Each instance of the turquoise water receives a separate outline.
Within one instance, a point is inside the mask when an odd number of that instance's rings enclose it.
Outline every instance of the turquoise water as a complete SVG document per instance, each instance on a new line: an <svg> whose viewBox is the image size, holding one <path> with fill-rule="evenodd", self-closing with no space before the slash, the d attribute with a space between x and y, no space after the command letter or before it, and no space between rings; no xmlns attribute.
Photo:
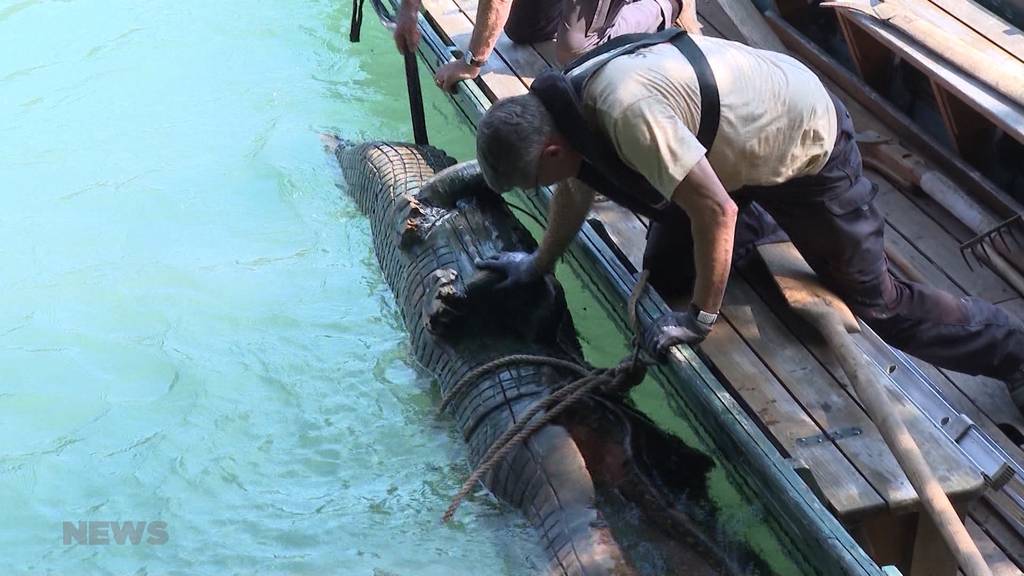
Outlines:
<svg viewBox="0 0 1024 576"><path fill-rule="evenodd" d="M367 222L336 187L337 169L318 143L318 132L331 129L352 138L408 138L401 61L378 24L368 18L362 45L347 44L348 2L327 1L0 1L0 350L0 574L349 574L356 575L527 574L544 562L534 535L519 515L481 498L465 505L453 527L437 521L466 472L464 445L449 420L436 417L430 382L411 367L405 331L372 254ZM166 544L64 545L63 521L165 521ZM430 88L427 105L434 142L465 158L471 138L446 99Z"/></svg>
<svg viewBox="0 0 1024 576"><path fill-rule="evenodd" d="M352 139L409 139L402 64L387 34L368 13L363 44L346 42L350 4L333 0L257 2L0 0L0 327L0 574L292 574L394 576L533 574L547 562L536 535L519 514L483 497L470 499L450 526L438 519L468 471L464 446L450 419L436 416L436 391L411 362L403 323L373 255L367 221L337 187L339 171L318 140L327 130ZM712 493L732 536L750 542L782 575L799 573L771 527L720 466L711 479ZM560 271L589 360L610 365L626 353L624 337L565 266ZM461 159L472 155L472 134L450 103L423 75L431 141ZM64 531L90 521L165 523L166 541L82 545ZM664 394L650 382L633 395L655 420L692 443L712 449L666 406Z"/></svg>

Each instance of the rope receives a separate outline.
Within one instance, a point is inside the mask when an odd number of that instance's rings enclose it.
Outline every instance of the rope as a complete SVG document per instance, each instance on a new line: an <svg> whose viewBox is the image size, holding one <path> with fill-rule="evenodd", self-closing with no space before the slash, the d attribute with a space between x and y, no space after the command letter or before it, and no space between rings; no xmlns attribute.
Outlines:
<svg viewBox="0 0 1024 576"><path fill-rule="evenodd" d="M640 360L641 347L636 310L638 302L647 284L650 272L644 269L633 289L628 304L629 324L634 334L632 342L633 350L620 364L610 369L587 370L582 366L561 359L543 356L523 355L507 356L485 364L473 370L459 381L442 400L441 411L471 383L487 373L507 365L527 363L552 366L576 372L580 377L530 406L528 410L488 448L477 467L465 481L442 517L442 522L446 523L451 520L458 508L480 480L502 462L519 446L588 394L595 392L617 396L625 393L630 387L630 378L643 364ZM539 419L533 420L543 412Z"/></svg>
<svg viewBox="0 0 1024 576"><path fill-rule="evenodd" d="M521 354L506 356L487 363L473 370L457 382L442 398L439 411L444 412L447 408L467 387L486 374L509 365L524 364L534 364L545 365L574 372L581 377L588 375L592 371L573 362L553 357Z"/></svg>
<svg viewBox="0 0 1024 576"><path fill-rule="evenodd" d="M628 316L629 326L633 333L633 362L637 361L642 345L637 309L639 300L649 281L650 273L650 269L644 269L641 273L630 295L628 306Z"/></svg>

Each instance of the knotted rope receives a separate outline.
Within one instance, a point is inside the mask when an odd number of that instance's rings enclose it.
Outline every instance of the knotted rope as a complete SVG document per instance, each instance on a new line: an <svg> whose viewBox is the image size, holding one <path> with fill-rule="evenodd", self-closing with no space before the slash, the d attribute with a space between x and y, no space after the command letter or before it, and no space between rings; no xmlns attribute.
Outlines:
<svg viewBox="0 0 1024 576"><path fill-rule="evenodd" d="M518 364L537 364L560 368L576 373L580 377L530 406L526 412L490 446L473 473L467 478L442 517L442 522L449 522L462 502L480 480L513 452L522 443L588 394L597 393L613 396L623 395L633 384L632 379L637 370L647 366L640 358L641 347L636 310L637 304L647 284L650 271L644 270L633 289L628 304L629 324L633 333L631 353L615 367L604 369L589 369L576 363L553 357L529 355L510 355L487 363L473 370L457 382L442 399L441 406L442 411L471 384L485 374L506 366Z"/></svg>

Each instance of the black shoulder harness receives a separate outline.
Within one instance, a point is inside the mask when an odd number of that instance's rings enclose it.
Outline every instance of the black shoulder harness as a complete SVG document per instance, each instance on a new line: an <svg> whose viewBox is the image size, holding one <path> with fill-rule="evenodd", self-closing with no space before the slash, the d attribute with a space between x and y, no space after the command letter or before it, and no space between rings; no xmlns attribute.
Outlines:
<svg viewBox="0 0 1024 576"><path fill-rule="evenodd" d="M661 32L649 34L631 34L616 38L575 60L568 65L564 74L553 70L540 74L531 85L530 91L539 98L553 118L557 128L584 157L579 178L599 192L634 212L655 220L660 219L663 212L674 206L641 175L623 162L608 139L594 131L583 117L580 101L587 80L611 59L659 43L670 42L685 56L694 69L698 80L701 100L701 116L697 138L707 151L711 149L718 129L720 110L719 95L713 73L706 58L690 37L682 29L670 28ZM601 62L596 60L607 55Z"/></svg>

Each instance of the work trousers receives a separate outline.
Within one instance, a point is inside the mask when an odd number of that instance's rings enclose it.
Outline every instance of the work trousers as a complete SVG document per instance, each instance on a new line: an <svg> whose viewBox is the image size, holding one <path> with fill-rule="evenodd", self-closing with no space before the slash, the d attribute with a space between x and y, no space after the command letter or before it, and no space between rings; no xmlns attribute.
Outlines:
<svg viewBox="0 0 1024 576"><path fill-rule="evenodd" d="M614 37L632 33L646 33L659 31L671 24L680 11L680 0L514 0L504 29L508 37L515 43L533 43L556 39L556 46L563 64Z"/></svg>
<svg viewBox="0 0 1024 576"><path fill-rule="evenodd" d="M737 252L748 250L755 244L785 239L786 234L827 287L839 295L879 336L891 345L935 365L961 372L1007 380L1024 368L1024 325L1001 309L977 297L960 298L930 286L904 281L891 274L884 251L884 220L873 201L878 188L863 176L860 152L856 144L852 120L842 103L835 98L839 132L830 159L817 175L796 178L778 185L745 187L732 194L740 207L735 244ZM651 271L650 283L668 298L691 293L695 274L690 223L682 209L673 218L651 226L643 265Z"/></svg>

